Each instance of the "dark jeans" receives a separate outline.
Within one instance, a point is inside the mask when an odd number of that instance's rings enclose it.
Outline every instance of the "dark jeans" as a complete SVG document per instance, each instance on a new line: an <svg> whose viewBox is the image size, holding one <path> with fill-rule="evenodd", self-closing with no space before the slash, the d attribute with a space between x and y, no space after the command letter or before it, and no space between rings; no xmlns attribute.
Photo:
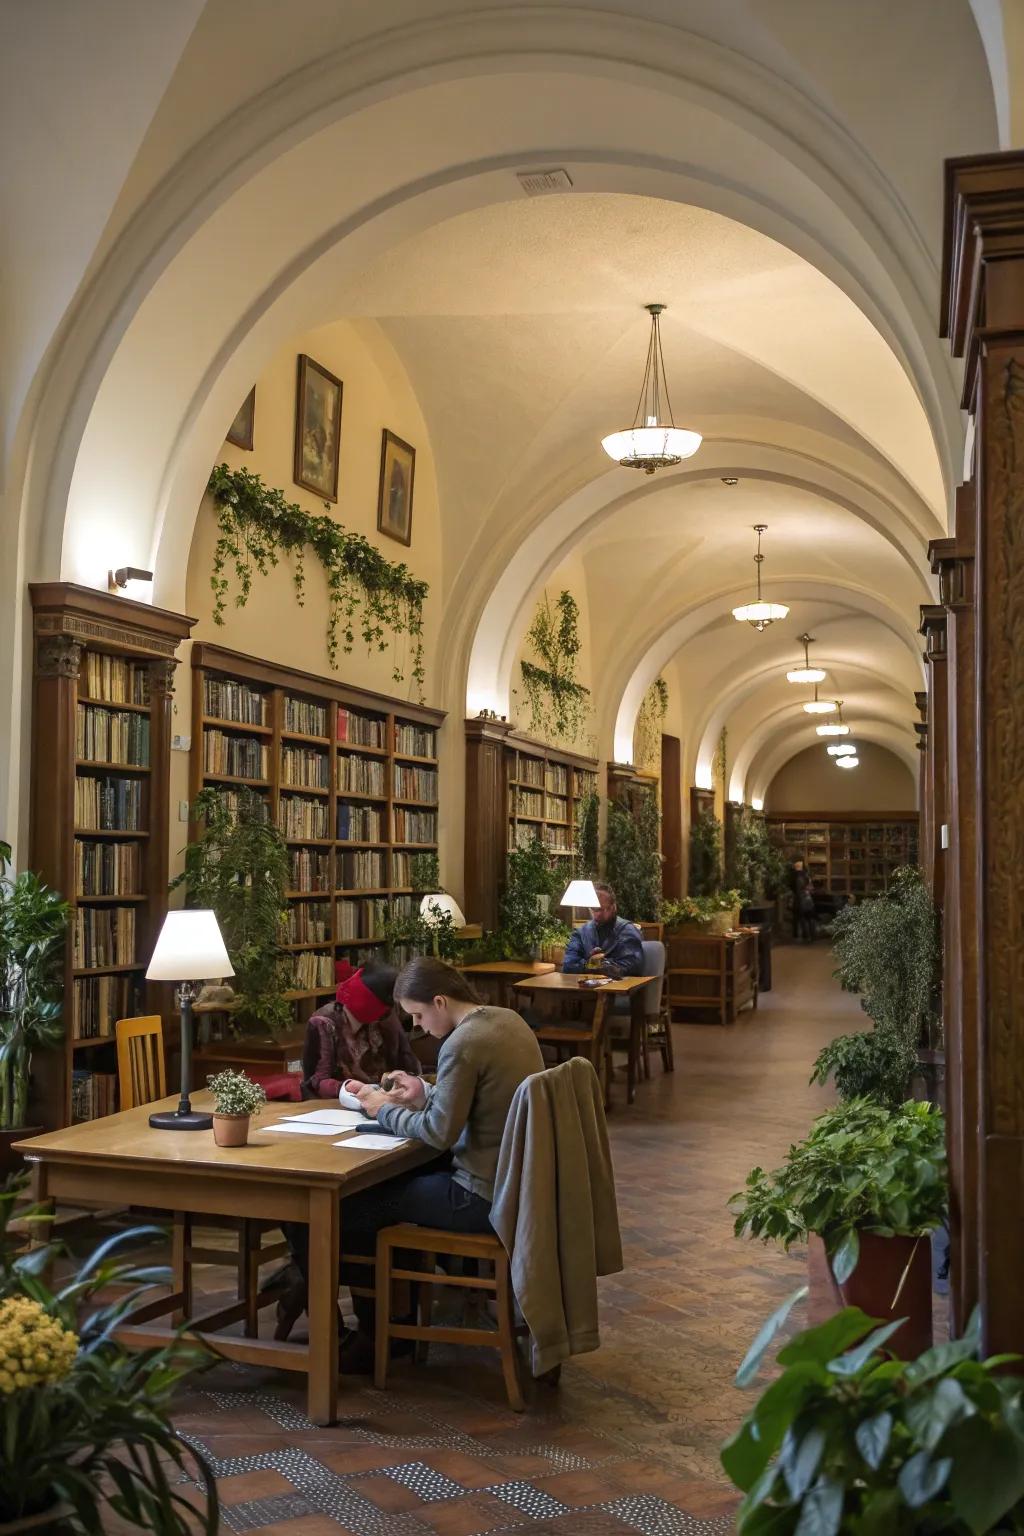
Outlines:
<svg viewBox="0 0 1024 1536"><path fill-rule="evenodd" d="M342 1250L351 1254L374 1255L378 1231L388 1226L406 1222L453 1232L491 1234L489 1201L455 1183L449 1166L435 1167L403 1175L342 1200L340 1211ZM283 1228L296 1262L308 1281L308 1226L300 1223L286 1223ZM362 1332L373 1333L375 1306L371 1298L353 1297L353 1306ZM367 1278L365 1266L341 1264L340 1277L343 1283L366 1285Z"/></svg>
<svg viewBox="0 0 1024 1536"><path fill-rule="evenodd" d="M817 936L816 914L813 909L806 912L794 910L794 938L802 942L812 942Z"/></svg>

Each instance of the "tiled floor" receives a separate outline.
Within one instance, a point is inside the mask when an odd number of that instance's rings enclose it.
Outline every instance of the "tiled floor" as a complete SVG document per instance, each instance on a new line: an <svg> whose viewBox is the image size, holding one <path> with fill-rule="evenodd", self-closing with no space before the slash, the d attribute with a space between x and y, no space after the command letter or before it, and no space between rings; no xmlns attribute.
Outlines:
<svg viewBox="0 0 1024 1536"><path fill-rule="evenodd" d="M804 1260L734 1239L726 1201L755 1163L773 1164L827 1101L823 1091L806 1086L811 1062L825 1040L863 1019L857 1003L831 980L832 954L823 944L810 950L783 948L775 952L775 989L736 1025L676 1027L676 1073L663 1077L659 1063L629 1110L620 1089L610 1122L626 1257L625 1272L602 1282L602 1349L564 1367L560 1389L538 1388L525 1416L508 1411L495 1358L439 1349L426 1367L395 1366L392 1391L377 1393L365 1379L352 1379L343 1394L341 1422L326 1431L308 1422L294 1378L221 1365L181 1402L177 1424L211 1456L224 1506L223 1529L295 1536L502 1536L534 1526L575 1536L677 1536L730 1530L735 1502L717 1463L718 1448L746 1410L746 1396L731 1385L734 1369L761 1321L802 1278Z"/></svg>

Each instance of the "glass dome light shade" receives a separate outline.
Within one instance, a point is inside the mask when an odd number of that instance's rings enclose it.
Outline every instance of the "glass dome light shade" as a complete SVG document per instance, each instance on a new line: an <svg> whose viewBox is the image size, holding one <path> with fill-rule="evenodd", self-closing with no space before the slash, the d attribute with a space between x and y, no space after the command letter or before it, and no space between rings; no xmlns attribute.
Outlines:
<svg viewBox="0 0 1024 1536"><path fill-rule="evenodd" d="M849 734L850 727L844 723L836 722L829 722L816 727L816 733L820 736L845 736Z"/></svg>
<svg viewBox="0 0 1024 1536"><path fill-rule="evenodd" d="M787 671L787 680L792 683L799 684L811 684L823 682L826 677L826 672L823 668L809 667L803 667Z"/></svg>
<svg viewBox="0 0 1024 1536"><path fill-rule="evenodd" d="M810 714L826 714L835 712L837 706L834 701L814 699L810 701L805 702L802 706L803 711Z"/></svg>
<svg viewBox="0 0 1024 1536"><path fill-rule="evenodd" d="M847 755L836 759L836 764L839 768L848 769L856 768L859 764L859 760L857 756L853 755Z"/></svg>
<svg viewBox="0 0 1024 1536"><path fill-rule="evenodd" d="M856 755L857 749L852 743L844 743L840 744L830 744L827 748L827 753L831 756L836 758L851 755Z"/></svg>
<svg viewBox="0 0 1024 1536"><path fill-rule="evenodd" d="M752 603L739 606L732 610L733 616L736 620L753 624L768 624L776 620L785 618L789 612L788 606L782 604L763 601L757 601Z"/></svg>
<svg viewBox="0 0 1024 1536"><path fill-rule="evenodd" d="M696 453L702 442L702 434L649 420L644 427L635 427L612 433L602 439L602 446L607 454L621 466L641 469L652 475L657 468L673 466Z"/></svg>

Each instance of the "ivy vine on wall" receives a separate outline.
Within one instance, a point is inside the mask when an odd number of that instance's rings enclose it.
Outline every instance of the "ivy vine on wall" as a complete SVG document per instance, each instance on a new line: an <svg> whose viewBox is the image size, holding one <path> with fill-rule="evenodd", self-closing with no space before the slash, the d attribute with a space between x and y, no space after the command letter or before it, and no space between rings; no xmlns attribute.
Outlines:
<svg viewBox="0 0 1024 1536"><path fill-rule="evenodd" d="M581 645L578 626L579 609L570 592L563 589L553 607L545 592L526 637L542 665L522 660L521 669L523 689L530 714L530 729L534 734L575 743L581 733L590 710L590 691L576 680L575 672Z"/></svg>
<svg viewBox="0 0 1024 1536"><path fill-rule="evenodd" d="M230 587L226 573L230 565L237 583L234 605L244 608L250 595L254 572L265 576L284 554L293 561L293 578L299 606L304 606L306 550L310 548L326 574L329 602L326 642L330 667L337 669L339 649L352 652L357 630L369 649L384 652L403 634L412 643L410 676L423 698L423 608L429 584L416 578L405 564L389 561L361 534L350 532L328 514L309 515L298 504L288 502L280 489L267 486L259 475L221 463L213 469L207 486L216 504L218 533L210 582L214 595L214 622L222 626ZM396 657L392 675L396 684L405 681L405 670Z"/></svg>
<svg viewBox="0 0 1024 1536"><path fill-rule="evenodd" d="M637 716L634 732L634 760L639 768L660 767L661 725L667 714L669 698L667 681L659 675L650 686L645 694Z"/></svg>

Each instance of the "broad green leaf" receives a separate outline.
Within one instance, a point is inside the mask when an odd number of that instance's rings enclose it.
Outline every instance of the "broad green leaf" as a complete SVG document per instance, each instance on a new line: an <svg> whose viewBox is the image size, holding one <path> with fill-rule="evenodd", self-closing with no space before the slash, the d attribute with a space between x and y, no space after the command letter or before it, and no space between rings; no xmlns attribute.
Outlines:
<svg viewBox="0 0 1024 1536"><path fill-rule="evenodd" d="M723 1445L720 1452L721 1464L734 1485L744 1492L748 1492L755 1482L762 1474L772 1452L765 1448L754 1434L752 1423L747 1419L741 1426Z"/></svg>
<svg viewBox="0 0 1024 1536"><path fill-rule="evenodd" d="M839 1531L843 1513L844 1491L840 1485L824 1477L807 1494L803 1501L799 1522L795 1529L794 1536L834 1536Z"/></svg>
<svg viewBox="0 0 1024 1536"><path fill-rule="evenodd" d="M929 1452L934 1451L949 1426L962 1418L972 1415L976 1410L967 1398L960 1383L950 1378L943 1378L938 1381L932 1390L909 1400L904 1411L904 1421L919 1443Z"/></svg>
<svg viewBox="0 0 1024 1536"><path fill-rule="evenodd" d="M804 1286L793 1292L790 1296L763 1324L743 1360L735 1376L735 1384L740 1387L748 1385L756 1375L765 1354L779 1331L784 1325L794 1305L807 1295L808 1287Z"/></svg>
<svg viewBox="0 0 1024 1536"><path fill-rule="evenodd" d="M934 1347L924 1352L907 1366L906 1375L908 1386L917 1386L936 1376L945 1374L951 1367L962 1361L972 1359L976 1353L976 1339L966 1336Z"/></svg>
<svg viewBox="0 0 1024 1536"><path fill-rule="evenodd" d="M875 1472L879 1469L889 1444L893 1421L892 1415L887 1411L882 1411L859 1424L855 1432L855 1442L860 1453L867 1465Z"/></svg>
<svg viewBox="0 0 1024 1536"><path fill-rule="evenodd" d="M777 1468L773 1465L767 1467L751 1488L747 1492L738 1512L737 1521L738 1528L742 1530L744 1526L744 1518L752 1511L758 1508L770 1494L777 1478Z"/></svg>
<svg viewBox="0 0 1024 1536"><path fill-rule="evenodd" d="M838 1284L844 1285L856 1268L860 1251L859 1234L855 1228L850 1228L831 1258L832 1271Z"/></svg>
<svg viewBox="0 0 1024 1536"><path fill-rule="evenodd" d="M921 1451L909 1458L899 1473L898 1485L908 1507L919 1508L937 1496L944 1486L953 1465L952 1459L948 1457L933 1461L927 1451Z"/></svg>
<svg viewBox="0 0 1024 1536"><path fill-rule="evenodd" d="M824 1431L819 1428L812 1428L798 1441L791 1441L783 1450L780 1466L792 1499L796 1503L800 1502L816 1474L825 1448L826 1438Z"/></svg>
<svg viewBox="0 0 1024 1536"><path fill-rule="evenodd" d="M955 1511L973 1533L986 1532L1024 1496L1024 1442L1007 1427L992 1423L977 1415L957 1425L947 1436L944 1446L953 1455L953 1469L949 1485L949 1494Z"/></svg>
<svg viewBox="0 0 1024 1536"><path fill-rule="evenodd" d="M853 1349L829 1362L827 1369L838 1376L852 1376L860 1370L874 1352L880 1348L902 1325L905 1319L899 1318L876 1329Z"/></svg>
<svg viewBox="0 0 1024 1536"><path fill-rule="evenodd" d="M892 1536L893 1531L902 1529L901 1516L905 1516L905 1508L899 1491L893 1487L873 1491L867 1495L859 1517L857 1528L858 1536Z"/></svg>
<svg viewBox="0 0 1024 1536"><path fill-rule="evenodd" d="M881 1320L872 1318L855 1307L848 1307L837 1313L822 1324L798 1334L778 1353L777 1360L782 1366L788 1366L809 1362L825 1366L829 1360L840 1354L880 1324Z"/></svg>

